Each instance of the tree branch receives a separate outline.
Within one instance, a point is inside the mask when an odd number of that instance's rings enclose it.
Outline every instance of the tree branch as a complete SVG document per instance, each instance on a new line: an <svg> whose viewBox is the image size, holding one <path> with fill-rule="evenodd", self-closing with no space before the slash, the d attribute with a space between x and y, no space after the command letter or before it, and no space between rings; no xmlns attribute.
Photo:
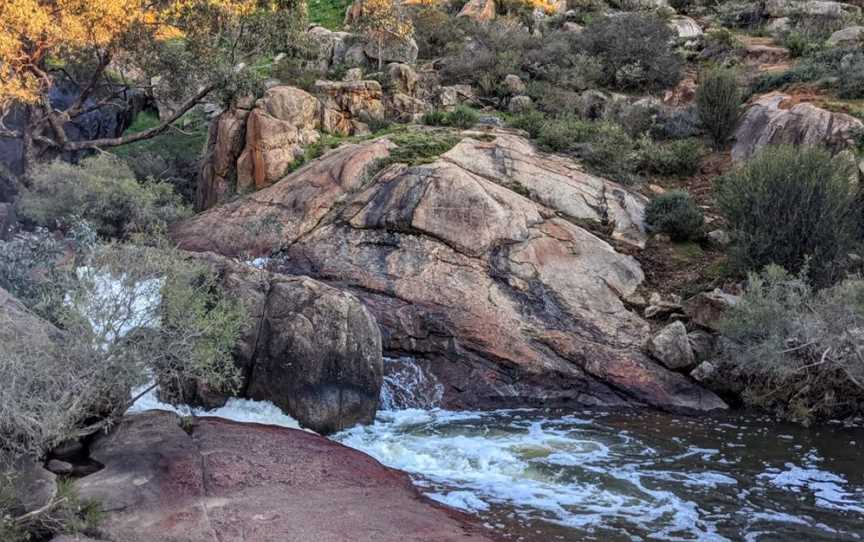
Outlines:
<svg viewBox="0 0 864 542"><path fill-rule="evenodd" d="M148 139L160 134L164 131L193 107L202 99L217 87L212 84L207 86L181 105L175 113L157 126L134 134L113 138L105 138L86 141L66 142L63 146L63 150L72 151L91 149L97 149L103 147L113 147Z"/></svg>

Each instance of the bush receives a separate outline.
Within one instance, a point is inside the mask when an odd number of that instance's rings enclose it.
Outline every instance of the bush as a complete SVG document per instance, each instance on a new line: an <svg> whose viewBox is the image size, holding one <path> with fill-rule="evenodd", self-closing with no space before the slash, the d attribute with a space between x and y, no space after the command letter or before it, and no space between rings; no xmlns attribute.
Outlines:
<svg viewBox="0 0 864 542"><path fill-rule="evenodd" d="M734 132L738 122L742 98L735 72L723 69L717 69L706 72L702 75L696 95L696 100L699 116L703 126L713 140L715 147L722 148Z"/></svg>
<svg viewBox="0 0 864 542"><path fill-rule="evenodd" d="M704 154L704 149L700 141L696 139L684 139L661 144L654 143L646 137L643 141L641 150L643 167L650 172L667 176L689 176L695 174L698 170L700 162Z"/></svg>
<svg viewBox="0 0 864 542"><path fill-rule="evenodd" d="M476 124L479 118L479 114L473 109L464 105L460 105L446 115L446 125L458 128L465 129L470 128Z"/></svg>
<svg viewBox="0 0 864 542"><path fill-rule="evenodd" d="M518 129L525 130L531 138L537 138L541 134L546 122L546 117L540 112L535 110L531 110L519 114L512 118L510 122L511 126Z"/></svg>
<svg viewBox="0 0 864 542"><path fill-rule="evenodd" d="M838 418L864 414L864 361L859 354L864 348L864 335L860 331L864 322L864 280L847 280L834 287L818 292L811 287L803 276L793 276L777 266L769 266L760 274L751 274L746 291L739 302L728 310L720 324L721 331L726 338L725 358L730 370L723 371L725 377L733 382L733 390L740 393L746 404L766 409L785 418L806 423L828 418Z"/></svg>
<svg viewBox="0 0 864 542"><path fill-rule="evenodd" d="M42 329L25 320L15 319L0 322L0 374L4 382L16 382L15 386L0 386L0 453L12 458L28 455L40 457L63 440L103 428L130 406L130 390L151 381L171 382L193 377L216 390L234 391L240 378L230 353L248 321L246 310L241 301L225 294L217 283L217 277L207 266L188 260L175 250L115 245L96 247L79 262L57 310L60 335L44 335Z"/></svg>
<svg viewBox="0 0 864 542"><path fill-rule="evenodd" d="M687 192L681 191L672 191L660 195L651 200L645 211L645 223L653 231L668 234L672 240L680 242L697 239L701 237L704 220L703 214Z"/></svg>
<svg viewBox="0 0 864 542"><path fill-rule="evenodd" d="M479 118L479 114L473 109L464 105L459 105L453 111L448 112L437 110L429 112L424 115L422 120L424 124L434 126L449 126L464 129L470 128L476 124Z"/></svg>
<svg viewBox="0 0 864 542"><path fill-rule="evenodd" d="M840 259L852 248L856 223L856 187L850 179L851 173L846 163L834 160L829 152L821 149L779 146L765 148L742 167L717 180L715 187L715 200L729 223L735 240L731 260L741 271L757 270L769 264L777 264L797 274L808 262L812 278L819 284L829 283L838 276Z"/></svg>
<svg viewBox="0 0 864 542"><path fill-rule="evenodd" d="M672 86L680 80L681 60L672 48L671 44L675 36L667 24L655 15L636 13L627 13L618 16L601 19L587 26L581 34L580 39L586 52L600 60L603 67L603 81L606 85L623 89L658 89Z"/></svg>
<svg viewBox="0 0 864 542"><path fill-rule="evenodd" d="M817 52L802 59L791 69L779 74L765 74L754 81L751 88L752 93L763 93L797 83L823 82L828 90L836 90L838 96L845 99L857 99L864 98L864 55L859 48L833 48Z"/></svg>
<svg viewBox="0 0 864 542"><path fill-rule="evenodd" d="M538 145L548 151L559 152L572 151L591 140L596 129L595 123L582 120L572 115L551 118L541 125L541 129L537 138Z"/></svg>
<svg viewBox="0 0 864 542"><path fill-rule="evenodd" d="M139 184L130 168L122 161L106 154L84 159L79 166L57 160L40 167L33 173L31 190L23 194L19 202L19 212L21 217L41 226L68 230L78 221L83 219L93 224L98 234L104 237L124 239L136 233L164 230L169 224L188 215L189 211L170 184L151 180Z"/></svg>

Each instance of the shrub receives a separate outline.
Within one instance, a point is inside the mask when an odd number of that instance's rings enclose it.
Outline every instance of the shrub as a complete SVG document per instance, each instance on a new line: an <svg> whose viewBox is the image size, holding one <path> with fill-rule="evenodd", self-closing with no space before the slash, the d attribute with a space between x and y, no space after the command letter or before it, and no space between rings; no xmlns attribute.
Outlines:
<svg viewBox="0 0 864 542"><path fill-rule="evenodd" d="M518 129L524 130L529 133L531 138L537 138L542 132L544 125L546 122L546 117L540 112L535 110L531 110L519 114L512 118L510 122L511 126Z"/></svg>
<svg viewBox="0 0 864 542"><path fill-rule="evenodd" d="M557 152L574 151L579 145L590 141L596 128L595 124L588 121L584 121L572 115L552 118L541 125L541 129L537 139L538 145L546 150Z"/></svg>
<svg viewBox="0 0 864 542"><path fill-rule="evenodd" d="M664 21L654 15L635 13L627 13L618 16L601 19L587 26L581 34L580 40L587 53L600 59L603 67L603 82L607 85L623 89L656 89L670 87L680 80L681 61L671 46L675 34Z"/></svg>
<svg viewBox="0 0 864 542"><path fill-rule="evenodd" d="M479 114L473 109L464 105L459 105L453 111L448 112L437 110L425 113L422 120L424 124L434 126L450 126L463 129L469 128L475 125L479 118Z"/></svg>
<svg viewBox="0 0 864 542"><path fill-rule="evenodd" d="M530 96L538 108L549 115L554 116L563 116L570 115L581 108L582 101L579 93L568 89L558 87L551 83L546 81L530 81L527 85L527 95Z"/></svg>
<svg viewBox="0 0 864 542"><path fill-rule="evenodd" d="M734 132L739 118L742 99L735 72L723 69L715 69L707 72L702 75L696 95L696 101L699 115L702 125L711 137L716 147L722 148Z"/></svg>
<svg viewBox="0 0 864 542"><path fill-rule="evenodd" d="M857 279L847 280L836 286L817 292L807 282L803 276L793 276L778 266L770 266L761 273L750 275L746 291L738 303L728 310L720 324L721 333L727 338L724 356L729 369L722 371L746 404L766 409L785 418L806 423L828 418L839 418L861 414L864 409L864 362L859 354L864 347L864 335L860 331L864 322L864 281Z"/></svg>
<svg viewBox="0 0 864 542"><path fill-rule="evenodd" d="M446 125L458 128L465 129L472 127L477 123L479 116L475 110L465 105L460 105L446 115Z"/></svg>
<svg viewBox="0 0 864 542"><path fill-rule="evenodd" d="M418 47L418 57L424 59L431 59L440 57L452 51L453 47L464 40L465 33L464 24L460 18L453 17L439 6L424 6L412 13L412 19L414 27L414 37Z"/></svg>
<svg viewBox="0 0 864 542"><path fill-rule="evenodd" d="M170 184L151 180L141 183L136 180L134 174L124 162L107 154L84 159L79 166L57 161L39 167L33 174L32 189L21 197L19 204L20 216L38 225L53 228L69 229L77 221L83 219L93 224L99 235L108 238L126 238L135 233L163 230L171 223L188 215L189 211Z"/></svg>
<svg viewBox="0 0 864 542"><path fill-rule="evenodd" d="M753 93L762 93L796 83L826 82L828 90L835 90L840 97L850 99L864 98L864 54L857 47L833 48L816 52L802 59L791 69L779 74L766 74L756 79L750 88Z"/></svg>
<svg viewBox="0 0 864 542"><path fill-rule="evenodd" d="M216 275L206 266L187 259L175 250L115 245L95 247L79 264L58 308L60 335L47 337L27 320L0 321L0 374L5 382L16 382L15 386L0 386L0 453L14 458L26 455L40 456L63 440L104 427L129 407L131 390L150 381L171 382L193 377L217 390L235 391L239 376L230 353L247 323L247 312L241 301L227 295L218 284Z"/></svg>
<svg viewBox="0 0 864 542"><path fill-rule="evenodd" d="M651 230L668 234L675 241L685 241L697 239L701 236L704 222L703 214L687 192L681 191L672 191L660 195L651 200L645 211L645 221Z"/></svg>
<svg viewBox="0 0 864 542"><path fill-rule="evenodd" d="M715 185L715 198L719 207L728 220L735 240L731 261L741 270L757 270L769 264L777 264L797 274L809 260L810 275L819 284L831 282L838 274L840 260L852 246L854 240L856 204L856 188L850 179L850 171L845 162L834 160L829 152L818 148L801 148L789 146L766 147L742 167L719 179Z"/></svg>
<svg viewBox="0 0 864 542"><path fill-rule="evenodd" d="M701 143L696 139L686 139L673 141L661 144L654 143L649 138L643 139L641 152L643 166L649 171L660 175L671 176L675 175L688 176L695 174L698 170L699 163L704 155L704 149Z"/></svg>

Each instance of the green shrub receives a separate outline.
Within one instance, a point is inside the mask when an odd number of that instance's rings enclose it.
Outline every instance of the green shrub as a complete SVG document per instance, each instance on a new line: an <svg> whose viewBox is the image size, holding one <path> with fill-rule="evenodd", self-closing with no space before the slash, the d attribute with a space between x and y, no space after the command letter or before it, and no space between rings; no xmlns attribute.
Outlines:
<svg viewBox="0 0 864 542"><path fill-rule="evenodd" d="M49 228L69 229L77 220L85 220L94 225L98 234L107 238L127 238L132 234L165 230L168 224L188 215L189 211L169 183L150 180L139 183L130 168L122 161L109 155L100 155L83 160L79 166L60 161L56 161L41 166L33 173L31 190L23 194L19 202L19 213L25 219Z"/></svg>
<svg viewBox="0 0 864 542"><path fill-rule="evenodd" d="M446 125L447 117L447 112L440 110L434 110L424 114L422 120L423 124L434 126L442 126Z"/></svg>
<svg viewBox="0 0 864 542"><path fill-rule="evenodd" d="M597 128L596 124L591 122L582 120L572 115L551 118L542 125L537 140L540 147L548 151L563 152L575 150L581 144L587 143L592 139Z"/></svg>
<svg viewBox="0 0 864 542"><path fill-rule="evenodd" d="M792 31L792 32L785 33L780 43L789 50L790 54L793 58L798 58L805 55L805 54L814 47L809 40L803 35L801 33Z"/></svg>
<svg viewBox="0 0 864 542"><path fill-rule="evenodd" d="M644 138L641 146L642 166L650 172L666 176L689 176L695 174L698 170L700 162L704 154L704 147L698 139L683 139L660 144L655 143L648 138Z"/></svg>
<svg viewBox="0 0 864 542"><path fill-rule="evenodd" d="M735 72L724 69L717 69L706 72L701 76L696 95L696 101L699 115L702 125L711 137L716 147L722 148L734 132L738 122L742 97Z"/></svg>
<svg viewBox="0 0 864 542"><path fill-rule="evenodd" d="M645 211L645 223L653 231L668 234L672 240L679 242L698 239L702 234L702 229L704 222L703 214L687 192L681 191L672 191L660 195L651 200Z"/></svg>
<svg viewBox="0 0 864 542"><path fill-rule="evenodd" d="M473 109L464 105L459 105L453 111L448 112L437 110L429 112L424 115L422 120L424 124L432 126L449 126L464 129L470 128L476 124L479 118L479 114Z"/></svg>
<svg viewBox="0 0 864 542"><path fill-rule="evenodd" d="M838 96L845 99L859 99L864 98L864 55L859 48L851 47L847 48L832 48L815 52L801 59L793 68L781 73L771 73L765 74L755 80L751 86L751 92L756 93L762 93L781 88L792 84L821 82L829 90L836 91Z"/></svg>
<svg viewBox="0 0 864 542"><path fill-rule="evenodd" d="M587 26L580 35L580 40L586 52L600 60L603 67L603 81L606 85L623 89L658 89L672 86L680 80L681 60L671 46L675 35L665 22L655 15L639 13L627 13L601 19Z"/></svg>
<svg viewBox="0 0 864 542"><path fill-rule="evenodd" d="M735 241L731 260L741 271L757 270L769 264L777 264L797 274L809 260L810 275L819 284L829 283L838 275L840 260L853 246L856 223L856 188L850 179L850 165L833 159L830 153L818 148L801 148L789 146L766 147L740 168L717 180L715 187L716 202L728 221Z"/></svg>
<svg viewBox="0 0 864 542"><path fill-rule="evenodd" d="M473 109L464 105L460 105L446 115L446 125L458 128L465 129L470 128L476 124L479 118L479 114Z"/></svg>
<svg viewBox="0 0 864 542"><path fill-rule="evenodd" d="M864 280L846 280L837 286L816 292L802 276L793 276L777 266L769 266L761 274L750 274L746 291L740 300L726 312L720 324L721 333L725 336L724 366L721 372L725 386L740 394L745 404L765 409L784 418L806 423L831 418L843 418L862 414L864 407L864 362L859 354L864 346L864 335L860 331L864 322Z"/></svg>
<svg viewBox="0 0 864 542"><path fill-rule="evenodd" d="M371 177L392 164L401 163L412 166L430 163L462 141L460 137L445 130L431 131L422 131L418 130L394 134L388 138L398 146L391 150L389 156L375 161L368 169L366 174Z"/></svg>
<svg viewBox="0 0 864 542"><path fill-rule="evenodd" d="M517 115L510 120L510 125L515 128L527 131L531 138L536 138L541 134L547 119L544 114L536 110L530 110Z"/></svg>

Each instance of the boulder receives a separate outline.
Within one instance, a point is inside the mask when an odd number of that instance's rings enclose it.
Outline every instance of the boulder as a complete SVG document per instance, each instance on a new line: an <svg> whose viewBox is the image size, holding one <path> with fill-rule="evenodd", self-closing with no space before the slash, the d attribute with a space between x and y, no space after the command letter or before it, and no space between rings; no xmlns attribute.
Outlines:
<svg viewBox="0 0 864 542"><path fill-rule="evenodd" d="M695 356L688 337L686 326L681 321L676 321L663 328L649 340L647 349L651 355L669 369L674 370L682 370L692 367L695 363Z"/></svg>
<svg viewBox="0 0 864 542"><path fill-rule="evenodd" d="M696 361L698 363L706 360L714 354L716 341L714 335L702 330L696 330L688 333L688 339Z"/></svg>
<svg viewBox="0 0 864 542"><path fill-rule="evenodd" d="M414 96L418 86L418 75L412 67L403 63L392 63L387 66L387 73L390 89L395 93L401 93L410 96Z"/></svg>
<svg viewBox="0 0 864 542"><path fill-rule="evenodd" d="M304 426L323 434L328 434L362 423L371 423L377 410L383 378L381 335L376 322L367 309L352 295L306 277L288 277L247 266L213 254L195 256L214 270L224 288L233 296L244 301L252 318L251 324L235 349L234 358L244 378L241 387L246 397L272 402L295 418ZM212 408L225 400L199 388L192 396L183 398Z"/></svg>
<svg viewBox="0 0 864 542"><path fill-rule="evenodd" d="M62 475L71 475L74 471L74 467L71 463L64 461L56 459L50 459L45 466L47 470L55 474Z"/></svg>
<svg viewBox="0 0 864 542"><path fill-rule="evenodd" d="M584 27L574 22L570 21L563 22L561 29L562 31L570 33L579 33L583 31Z"/></svg>
<svg viewBox="0 0 864 542"><path fill-rule="evenodd" d="M45 468L32 457L24 456L15 461L12 467L12 484L16 503L16 507L20 508L20 514L16 513L18 515L35 511L46 507L56 498L58 490L56 475Z"/></svg>
<svg viewBox="0 0 864 542"><path fill-rule="evenodd" d="M181 247L191 250L211 250L228 255L265 252L278 245L284 257L270 264L288 274L304 274L354 293L367 307L381 326L384 351L389 355L410 355L425 361L445 387L444 406L456 408L507 406L649 405L674 410L707 410L725 407L718 398L648 359L640 350L649 335L648 325L620 300L634 293L644 279L640 265L582 226L610 224L612 236L637 246L645 241L641 220L645 199L612 182L586 174L572 160L540 153L525 139L507 131L464 132L461 142L432 162L411 167L392 165L371 176L367 167L388 154L394 144L385 138L340 147L267 189L199 215L176 226L172 234ZM279 228L268 240L250 232L249 221L265 217Z"/></svg>
<svg viewBox="0 0 864 542"><path fill-rule="evenodd" d="M417 60L419 49L417 44L413 37L401 38L393 36L384 39L383 43L379 48L379 43L374 40L367 41L363 48L363 51L367 57L376 63L386 64L392 62L414 64Z"/></svg>
<svg viewBox="0 0 864 542"><path fill-rule="evenodd" d="M237 161L246 143L246 122L251 110L235 105L222 113L210 124L205 152L198 178L195 207L200 211L224 202L231 198L236 192Z"/></svg>
<svg viewBox="0 0 864 542"><path fill-rule="evenodd" d="M508 111L512 113L520 113L532 110L534 106L533 100L528 96L521 95L517 96L513 96L508 103Z"/></svg>
<svg viewBox="0 0 864 542"><path fill-rule="evenodd" d="M245 128L245 146L237 160L237 192L241 192L260 189L271 184L282 177L289 166L303 154L303 147L317 141L319 137L318 129L321 125L321 105L316 97L298 88L286 86L278 86L268 89L247 118Z"/></svg>
<svg viewBox="0 0 864 542"><path fill-rule="evenodd" d="M461 17L466 17L478 22L486 22L495 18L496 12L496 5L494 0L469 0L462 8L458 14Z"/></svg>
<svg viewBox="0 0 864 542"><path fill-rule="evenodd" d="M123 418L108 435L100 435L91 446L91 456L106 468L74 482L80 497L103 503L104 517L99 526L104 538L126 542L211 542L215 540L253 540L257 542L286 542L372 540L383 542L458 541L488 541L481 529L465 515L432 504L419 494L406 474L385 467L373 458L312 433L279 427L237 423L213 418L197 418L186 432L180 425L181 419L174 413L152 411Z"/></svg>
<svg viewBox="0 0 864 542"><path fill-rule="evenodd" d="M719 289L709 292L702 292L687 300L684 305L684 310L691 322L709 330L718 331L717 325L728 308L735 305L738 301L740 297L726 293Z"/></svg>
<svg viewBox="0 0 864 542"><path fill-rule="evenodd" d="M817 0L765 0L764 5L764 14L769 17L776 18L795 16L806 16L828 18L842 18L861 15L861 8L851 4L833 1Z"/></svg>
<svg viewBox="0 0 864 542"><path fill-rule="evenodd" d="M413 122L417 123L421 122L424 114L432 110L431 105L423 100L404 94L398 92L393 94L385 99L385 109L387 118L396 122L409 123Z"/></svg>
<svg viewBox="0 0 864 542"><path fill-rule="evenodd" d="M770 93L754 100L744 115L735 134L735 143L732 150L732 158L737 161L746 160L766 145L785 144L812 146L823 145L837 152L855 145L854 134L864 128L864 123L848 114L830 112L808 103L796 103L792 97L778 93Z"/></svg>
<svg viewBox="0 0 864 542"><path fill-rule="evenodd" d="M307 30L307 35L312 43L316 45L317 56L315 62L315 67L320 71L325 72L337 66L344 65L355 67L363 65L355 62L350 62L351 58L348 52L355 38L352 34L345 32L333 31L317 25L313 25Z"/></svg>
<svg viewBox="0 0 864 542"><path fill-rule="evenodd" d="M441 87L435 100L439 108L443 110L451 110L463 103L473 103L478 99L474 90L470 85L454 85Z"/></svg>
<svg viewBox="0 0 864 542"><path fill-rule="evenodd" d="M525 94L527 88L525 84L519 76L512 74L505 75L503 82L503 86L507 93L514 96Z"/></svg>
<svg viewBox="0 0 864 542"><path fill-rule="evenodd" d="M368 123L384 120L385 110L382 99L382 90L379 82L372 80L365 81L316 81L314 89L316 95L320 98L323 109L321 117L321 129L328 133L343 135L348 135L368 133Z"/></svg>
<svg viewBox="0 0 864 542"><path fill-rule="evenodd" d="M826 44L831 47L851 47L860 44L864 38L864 26L852 26L834 32L827 41Z"/></svg>

